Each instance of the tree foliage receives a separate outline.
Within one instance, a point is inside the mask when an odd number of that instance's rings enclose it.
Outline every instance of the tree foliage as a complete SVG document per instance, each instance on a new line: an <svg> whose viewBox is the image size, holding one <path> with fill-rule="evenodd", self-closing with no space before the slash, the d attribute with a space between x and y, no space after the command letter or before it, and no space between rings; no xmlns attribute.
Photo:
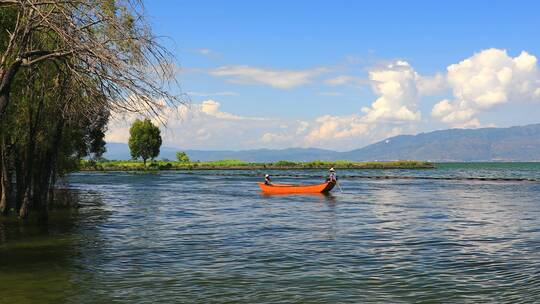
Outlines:
<svg viewBox="0 0 540 304"><path fill-rule="evenodd" d="M14 209L21 218L26 218L32 209L45 218L49 204L54 198L54 188L57 178L77 168L81 158L98 159L105 151L104 135L109 118L115 113L125 111L149 114L158 117L164 106L183 102L180 98L169 93L170 86L177 84L172 73L174 66L170 53L160 45L146 21L141 0L0 0L0 213L5 214ZM150 158L156 154L155 150L142 152Z"/></svg>
<svg viewBox="0 0 540 304"><path fill-rule="evenodd" d="M190 158L189 157L185 152L179 151L175 153L177 154L176 155L177 161L184 163L188 163L190 162Z"/></svg>
<svg viewBox="0 0 540 304"><path fill-rule="evenodd" d="M141 158L146 166L147 159L153 159L159 155L162 140L159 128L152 123L149 119L141 120L137 119L132 125L130 129L130 136L128 144L129 144L130 152L133 159Z"/></svg>
<svg viewBox="0 0 540 304"><path fill-rule="evenodd" d="M64 72L69 73L72 82L77 84L77 89L91 98L100 98L104 96L107 101L104 105L110 110L146 111L158 115L163 106L158 99L174 104L181 100L164 89L170 84L174 84L172 56L158 42L144 18L142 1L138 0L4 0L0 2L1 15L7 22L2 28L2 56L0 56L0 121L10 101L11 89L16 75L22 70L49 62L62 66ZM102 109L102 106L89 106L88 110Z"/></svg>

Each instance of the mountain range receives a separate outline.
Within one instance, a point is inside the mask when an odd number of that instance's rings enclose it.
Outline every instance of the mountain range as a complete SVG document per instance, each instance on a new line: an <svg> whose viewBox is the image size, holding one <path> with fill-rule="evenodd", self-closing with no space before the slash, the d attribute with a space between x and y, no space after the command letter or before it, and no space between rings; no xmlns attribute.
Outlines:
<svg viewBox="0 0 540 304"><path fill-rule="evenodd" d="M359 149L345 152L338 152L329 150L313 148L262 149L231 151L184 150L192 160L208 161L226 159L236 159L251 162L272 162L281 160L298 161L332 160L371 161L399 160L408 159L444 162L449 161L540 161L540 124L503 128L451 129L422 133L415 135L402 135L391 137ZM110 159L122 160L130 158L128 145L121 143L108 143L105 158ZM159 159L166 159L175 160L175 152L183 149L168 147L162 147Z"/></svg>

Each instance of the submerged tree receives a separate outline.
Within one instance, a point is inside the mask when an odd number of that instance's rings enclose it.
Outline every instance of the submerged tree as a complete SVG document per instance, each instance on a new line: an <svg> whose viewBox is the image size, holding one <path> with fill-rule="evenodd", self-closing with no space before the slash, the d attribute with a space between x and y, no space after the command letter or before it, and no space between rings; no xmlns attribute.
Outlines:
<svg viewBox="0 0 540 304"><path fill-rule="evenodd" d="M159 128L153 124L148 118L143 121L137 119L132 125L129 131L130 132L129 145L131 155L133 159L142 158L145 166L147 159L153 159L159 155L162 142L161 134Z"/></svg>
<svg viewBox="0 0 540 304"><path fill-rule="evenodd" d="M105 151L104 135L111 112L125 111L151 114L158 117L164 105L182 102L180 98L168 93L169 85L174 85L172 57L158 42L145 20L141 0L0 0L0 213L6 214L11 207L24 219L33 209L46 218L48 205L53 197L53 187L58 177L76 168L81 157L100 157Z"/></svg>

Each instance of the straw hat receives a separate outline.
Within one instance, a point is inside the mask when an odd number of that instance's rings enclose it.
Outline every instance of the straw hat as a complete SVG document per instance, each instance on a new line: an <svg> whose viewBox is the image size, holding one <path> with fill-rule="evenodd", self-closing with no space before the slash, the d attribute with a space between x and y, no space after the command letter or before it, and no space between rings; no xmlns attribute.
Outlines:
<svg viewBox="0 0 540 304"><path fill-rule="evenodd" d="M269 177L269 174L266 174L265 176L266 178Z"/></svg>
<svg viewBox="0 0 540 304"><path fill-rule="evenodd" d="M334 172L335 171L334 168L330 168L329 170L330 172Z"/></svg>

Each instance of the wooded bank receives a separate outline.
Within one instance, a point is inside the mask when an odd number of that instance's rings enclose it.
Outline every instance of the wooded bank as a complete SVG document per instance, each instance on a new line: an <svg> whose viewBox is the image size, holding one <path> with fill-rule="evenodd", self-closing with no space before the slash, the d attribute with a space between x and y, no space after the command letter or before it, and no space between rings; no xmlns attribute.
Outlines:
<svg viewBox="0 0 540 304"><path fill-rule="evenodd" d="M60 1L42 0L11 0L0 3L0 214L5 215L12 211L24 220L34 209L41 218L47 218L48 205L54 198L54 186L58 177L79 168L79 159L99 157L105 150L104 136L109 117L115 113L126 111L158 117L166 105L176 105L182 102L181 98L168 93L167 89L173 88L176 83L172 73L175 65L169 52L161 46L145 20L142 1L136 0L64 0Z"/></svg>

